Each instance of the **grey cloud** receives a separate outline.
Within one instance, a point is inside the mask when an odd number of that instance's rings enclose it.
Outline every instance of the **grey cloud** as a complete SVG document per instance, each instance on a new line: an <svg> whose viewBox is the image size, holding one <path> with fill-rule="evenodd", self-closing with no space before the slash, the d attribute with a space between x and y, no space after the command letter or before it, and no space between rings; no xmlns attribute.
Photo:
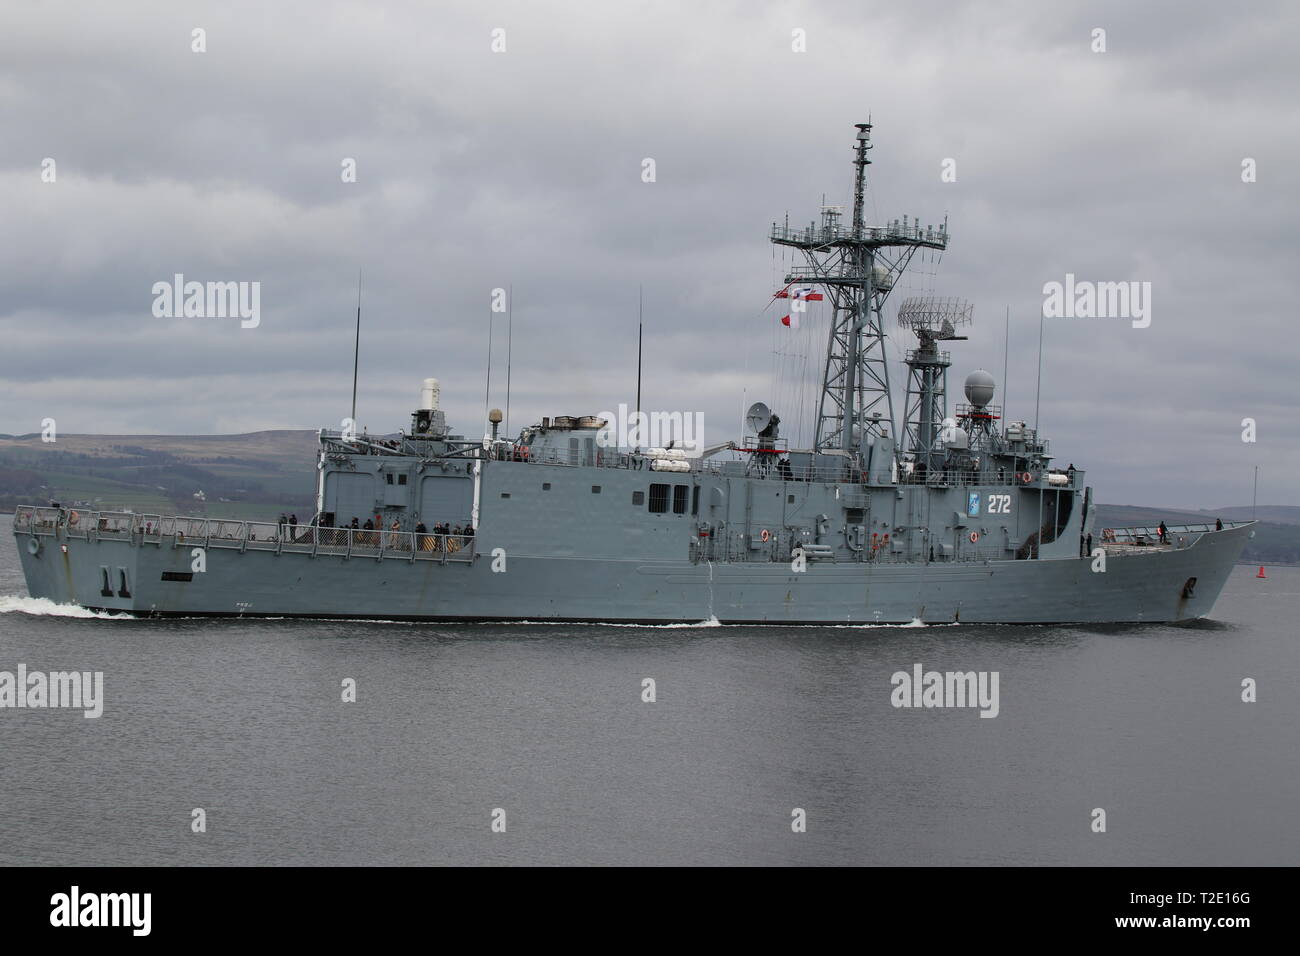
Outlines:
<svg viewBox="0 0 1300 956"><path fill-rule="evenodd" d="M1002 373L1003 307L1012 307L1010 399L1014 416L1032 419L1041 285L1070 271L1082 278L1154 282L1154 324L1136 331L1124 320L1048 320L1040 417L1060 456L1090 470L1105 500L1199 506L1239 499L1260 463L1262 498L1284 498L1300 444L1290 413L1297 350L1290 332L1298 133L1293 76L1299 15L1287 4L1254 4L1246 11L1210 4L843 4L596 4L136 4L121 9L50 3L9 11L0 44L0 190L7 211L0 257L0 326L11 346L0 356L0 431L27 432L53 414L64 431L206 432L336 424L348 402L356 271L366 274L360 419L377 431L402 426L424 375L440 376L449 413L466 434L482 428L489 290L515 288L511 418L514 427L545 414L596 412L633 399L637 285L646 288L646 404L704 413L710 441L731 436L744 399L785 399L797 413L800 389L770 379L773 347L789 349L766 305L782 269L765 239L771 221L813 219L820 201L849 203L851 125L873 114L877 142L868 207L874 218L948 219L955 239L932 278L918 274L911 289L966 296L977 303L973 341L954 344L953 395L969 367ZM242 332L232 320L155 320L150 286L178 271L190 278L261 280L263 325ZM504 321L497 316L492 404L504 405ZM506 27L509 53L488 53L489 29ZM1241 444L1239 421L1259 419L1260 444ZM209 53L189 53L191 27L207 28ZM1087 51L1092 27L1108 29L1108 53ZM58 160L58 184L38 182L43 156ZM1241 157L1259 160L1259 183L1240 182ZM358 160L358 183L340 183L341 158ZM808 30L808 54L790 53L792 28ZM958 182L939 182L942 158L958 160ZM656 159L658 182L640 182L641 158ZM891 357L906 344L891 328Z"/></svg>

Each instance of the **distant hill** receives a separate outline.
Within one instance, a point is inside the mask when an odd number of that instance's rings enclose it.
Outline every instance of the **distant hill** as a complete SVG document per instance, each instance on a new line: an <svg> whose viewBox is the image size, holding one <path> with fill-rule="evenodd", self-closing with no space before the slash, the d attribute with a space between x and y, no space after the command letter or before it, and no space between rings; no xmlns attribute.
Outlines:
<svg viewBox="0 0 1300 956"><path fill-rule="evenodd" d="M15 505L52 500L108 510L217 515L256 520L272 519L283 510L309 517L314 509L316 432L311 430L272 430L244 434L200 436L60 435L55 443L42 443L39 434L0 437L0 511L12 511ZM1262 505L1255 509L1260 523L1241 560L1253 564L1300 564L1300 506ZM1195 511L1144 506L1099 504L1097 528L1168 524L1249 519L1252 509L1248 505ZM192 497L201 489L206 500Z"/></svg>
<svg viewBox="0 0 1300 956"><path fill-rule="evenodd" d="M1295 524L1300 525L1300 506L1259 505L1256 509L1249 506L1224 508L1217 512L1220 516L1237 520L1248 520L1254 517L1260 520L1285 524Z"/></svg>
<svg viewBox="0 0 1300 956"><path fill-rule="evenodd" d="M160 513L209 513L247 519L273 518L284 510L309 513L314 509L316 432L309 430L274 430L234 435L186 436L60 434L54 443L43 443L39 435L0 436L0 511L12 511L16 504L52 500L102 509ZM193 497L202 490L204 500Z"/></svg>

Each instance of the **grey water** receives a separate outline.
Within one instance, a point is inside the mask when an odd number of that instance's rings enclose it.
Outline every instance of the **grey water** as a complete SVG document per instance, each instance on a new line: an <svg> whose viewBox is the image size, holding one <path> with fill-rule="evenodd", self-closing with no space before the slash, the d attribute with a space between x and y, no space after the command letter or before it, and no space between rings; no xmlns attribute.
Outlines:
<svg viewBox="0 0 1300 956"><path fill-rule="evenodd" d="M1300 722L1300 568L1236 569L1210 620L1187 626L686 627L430 624L293 620L141 620L80 616L26 598L7 516L0 516L0 671L103 671L103 715L89 720L78 710L0 708L0 864L332 864L1293 865L1300 862L1298 727ZM895 708L891 675L919 663L927 670L998 671L999 714L982 719L977 709ZM1245 678L1257 681L1258 702L1241 701ZM195 808L205 811L206 832L192 832ZM1092 832L1097 808L1105 811L1106 832ZM806 832L794 832L795 807L806 814ZM356 682L356 702L341 699L348 678ZM642 700L646 678L654 679L655 701ZM491 829L496 810L504 811L505 833Z"/></svg>

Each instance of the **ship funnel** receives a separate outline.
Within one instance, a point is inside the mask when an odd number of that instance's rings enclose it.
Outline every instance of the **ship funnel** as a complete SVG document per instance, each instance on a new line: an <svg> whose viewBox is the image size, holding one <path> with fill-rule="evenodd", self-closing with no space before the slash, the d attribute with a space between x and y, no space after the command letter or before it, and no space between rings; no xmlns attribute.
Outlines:
<svg viewBox="0 0 1300 956"><path fill-rule="evenodd" d="M436 378L427 378L423 380L421 392L421 401L420 408L423 410L436 410L439 408L440 394L440 381Z"/></svg>

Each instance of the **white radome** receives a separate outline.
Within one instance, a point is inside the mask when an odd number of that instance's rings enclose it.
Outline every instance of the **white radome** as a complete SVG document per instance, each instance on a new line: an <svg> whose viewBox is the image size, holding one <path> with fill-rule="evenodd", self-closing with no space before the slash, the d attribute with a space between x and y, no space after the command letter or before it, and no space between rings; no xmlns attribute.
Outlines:
<svg viewBox="0 0 1300 956"><path fill-rule="evenodd" d="M421 403L420 408L426 410L436 410L439 408L440 394L440 383L438 379L430 377L423 380L421 392Z"/></svg>

